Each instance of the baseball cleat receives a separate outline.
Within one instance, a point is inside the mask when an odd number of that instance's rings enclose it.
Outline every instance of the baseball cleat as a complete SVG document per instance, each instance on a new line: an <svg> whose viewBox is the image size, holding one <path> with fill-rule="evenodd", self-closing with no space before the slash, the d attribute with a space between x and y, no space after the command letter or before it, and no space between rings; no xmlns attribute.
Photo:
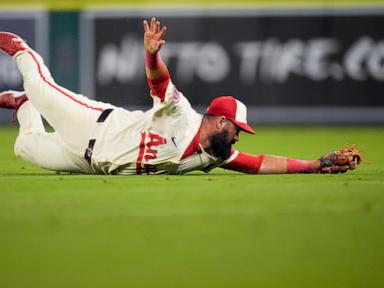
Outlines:
<svg viewBox="0 0 384 288"><path fill-rule="evenodd" d="M14 56L17 52L27 50L28 46L25 41L20 37L19 36L12 33L6 32L0 32L0 50L5 53L11 56Z"/></svg>
<svg viewBox="0 0 384 288"><path fill-rule="evenodd" d="M16 91L8 90L10 91L5 91L1 93L0 94L0 107L3 108L9 109L13 109L17 110L22 104L28 100L28 99L24 91L18 92L20 91Z"/></svg>

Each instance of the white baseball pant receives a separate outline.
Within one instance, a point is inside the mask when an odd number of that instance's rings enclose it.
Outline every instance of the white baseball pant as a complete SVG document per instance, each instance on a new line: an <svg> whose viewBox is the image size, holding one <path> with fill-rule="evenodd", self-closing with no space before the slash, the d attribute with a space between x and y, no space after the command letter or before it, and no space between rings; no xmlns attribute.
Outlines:
<svg viewBox="0 0 384 288"><path fill-rule="evenodd" d="M19 69L23 77L24 89L29 100L19 108L17 115L20 126L19 134L16 140L14 149L16 155L35 165L51 170L92 173L90 166L84 158L84 154L99 116L105 109L116 108L112 105L91 100L81 95L72 92L56 84L40 56L32 49L16 54L15 58ZM49 134L45 131L40 113L56 131Z"/></svg>

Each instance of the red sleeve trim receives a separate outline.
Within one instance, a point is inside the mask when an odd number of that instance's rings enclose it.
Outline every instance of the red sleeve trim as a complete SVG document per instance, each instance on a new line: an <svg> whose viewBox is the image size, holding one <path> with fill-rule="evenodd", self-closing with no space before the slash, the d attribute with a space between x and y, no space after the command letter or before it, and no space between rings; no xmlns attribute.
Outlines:
<svg viewBox="0 0 384 288"><path fill-rule="evenodd" d="M240 151L235 159L234 159L230 162L222 166L222 168L223 168L231 170L250 174L257 174L263 161L264 155L254 155L246 153L241 152Z"/></svg>
<svg viewBox="0 0 384 288"><path fill-rule="evenodd" d="M167 89L168 86L170 81L170 76L168 72L165 75L160 78L152 80L147 78L148 84L152 95L160 98L161 102L164 102Z"/></svg>

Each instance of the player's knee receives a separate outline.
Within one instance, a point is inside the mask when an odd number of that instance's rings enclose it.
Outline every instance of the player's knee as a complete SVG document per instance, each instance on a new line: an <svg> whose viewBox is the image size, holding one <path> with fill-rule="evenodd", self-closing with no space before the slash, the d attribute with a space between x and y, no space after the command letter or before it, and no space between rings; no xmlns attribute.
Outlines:
<svg viewBox="0 0 384 288"><path fill-rule="evenodd" d="M36 152L35 154L36 147L35 134L34 136L32 132L27 134L22 134L17 137L14 146L14 153L16 157L19 157L27 161L32 163L36 162Z"/></svg>
<svg viewBox="0 0 384 288"><path fill-rule="evenodd" d="M24 143L25 141L25 135L19 135L16 139L14 146L14 152L15 156L19 157L24 158L23 155L25 155Z"/></svg>

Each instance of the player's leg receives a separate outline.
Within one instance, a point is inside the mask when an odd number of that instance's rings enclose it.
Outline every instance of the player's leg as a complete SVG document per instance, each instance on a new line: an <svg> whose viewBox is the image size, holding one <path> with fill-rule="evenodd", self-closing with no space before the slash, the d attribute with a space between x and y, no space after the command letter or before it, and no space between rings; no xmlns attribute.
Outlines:
<svg viewBox="0 0 384 288"><path fill-rule="evenodd" d="M44 128L40 113L35 109L30 101L28 101L20 107L17 112L17 116L20 126L19 134L16 140L14 148L15 155L33 164L46 169L57 171L62 171L88 173L93 173L84 158L74 154L67 148L58 133L47 133Z"/></svg>
<svg viewBox="0 0 384 288"><path fill-rule="evenodd" d="M23 77L25 92L30 100L36 108L59 134L68 145L79 153L83 153L88 144L93 128L100 114L106 109L115 107L109 104L95 101L74 93L56 84L50 74L41 57L37 53L27 46L21 38L15 35L8 33L0 32L0 49L15 58L20 71Z"/></svg>
<svg viewBox="0 0 384 288"><path fill-rule="evenodd" d="M24 87L28 97L41 114L72 148L82 150L87 145L96 122L101 113L108 108L112 108L112 106L107 104L91 100L81 95L76 94L64 88L57 85L54 81L40 56L33 51L29 50L16 56L16 61L24 79Z"/></svg>

